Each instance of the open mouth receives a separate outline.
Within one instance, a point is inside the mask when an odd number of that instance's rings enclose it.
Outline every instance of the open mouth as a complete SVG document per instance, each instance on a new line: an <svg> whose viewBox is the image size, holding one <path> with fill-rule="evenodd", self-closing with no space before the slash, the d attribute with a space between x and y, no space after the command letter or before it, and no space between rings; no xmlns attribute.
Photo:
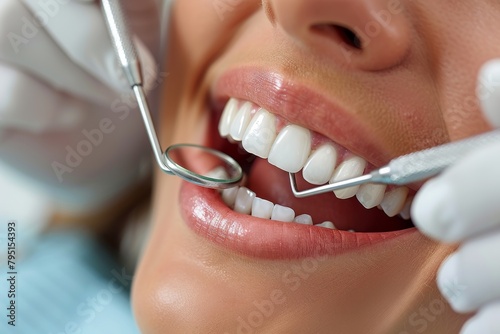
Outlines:
<svg viewBox="0 0 500 334"><path fill-rule="evenodd" d="M200 235L227 248L252 256L267 258L295 258L320 254L335 255L406 235L415 235L416 230L410 219L410 209L414 192L408 188L371 184L305 198L296 198L291 191L288 172L295 173L299 188L303 189L364 174L378 167L367 162L387 159L387 155L375 140L367 140L371 134L347 113L307 87L281 80L278 74L251 68L229 71L216 82L209 107L212 111L203 145L219 150L235 158L244 169L246 176L241 186L219 192L184 183L180 195L181 211L187 225ZM331 128L338 143L321 134L321 128ZM335 120L318 118L325 107L329 109L328 117L335 116ZM357 147L363 154L358 156L345 147ZM304 117L303 109L310 110L309 116Z"/></svg>
<svg viewBox="0 0 500 334"><path fill-rule="evenodd" d="M288 173L297 173L299 185L304 188L330 183L365 174L376 168L365 160L325 137L298 125L293 124L249 101L230 98L226 103L224 108L216 113L218 136L225 139L217 144L240 163L246 172L247 178L243 186L224 190L221 195L225 204L236 212L258 218L288 223L294 223L353 232L375 232L396 231L413 227L410 217L410 209L413 198L408 187L390 187L378 184L369 184L345 189L326 194L299 199L294 197L290 189Z"/></svg>

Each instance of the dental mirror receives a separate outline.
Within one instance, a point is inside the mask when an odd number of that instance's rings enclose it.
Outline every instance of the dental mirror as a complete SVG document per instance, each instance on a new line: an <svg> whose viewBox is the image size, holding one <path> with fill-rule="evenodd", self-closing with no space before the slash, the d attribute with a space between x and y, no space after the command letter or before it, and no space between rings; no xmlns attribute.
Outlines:
<svg viewBox="0 0 500 334"><path fill-rule="evenodd" d="M187 181L200 186L218 189L224 189L233 187L239 184L242 178L243 172L240 166L234 159L219 151L209 148L192 144L177 144L169 147L165 153L165 163L171 172Z"/></svg>
<svg viewBox="0 0 500 334"><path fill-rule="evenodd" d="M224 189L233 187L238 185L243 177L243 171L240 165L231 157L221 152L211 148L192 144L178 144L168 147L164 155L160 145L149 110L142 86L136 85L133 90L138 101L140 109L155 157L159 166L165 173L178 176L187 181L196 185L208 188L219 189Z"/></svg>
<svg viewBox="0 0 500 334"><path fill-rule="evenodd" d="M102 0L101 3L105 19L111 39L122 68L137 101L156 160L161 169L168 174L178 176L191 183L204 187L218 189L225 189L238 185L243 177L243 172L241 167L236 161L226 154L210 148L191 144L179 144L171 146L163 154L152 119L148 103L144 91L142 74L140 61L128 31L120 0Z"/></svg>

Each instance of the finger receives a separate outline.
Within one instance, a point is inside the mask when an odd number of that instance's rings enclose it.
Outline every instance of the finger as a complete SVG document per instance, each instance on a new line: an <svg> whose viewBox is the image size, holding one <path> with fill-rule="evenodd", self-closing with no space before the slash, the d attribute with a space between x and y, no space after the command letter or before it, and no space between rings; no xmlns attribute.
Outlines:
<svg viewBox="0 0 500 334"><path fill-rule="evenodd" d="M52 89L45 84L30 76L9 66L0 63L0 90L4 93L7 98L0 99L0 129L14 129L36 133L40 133L55 130L62 130L71 129L82 121L86 112L86 104L82 101Z"/></svg>
<svg viewBox="0 0 500 334"><path fill-rule="evenodd" d="M109 105L116 97L117 93L78 66L66 55L42 27L35 25L36 20L23 4L16 0L2 0L0 4L0 35L8 37L0 39L0 60L18 67L48 83L57 89L65 91L101 105Z"/></svg>
<svg viewBox="0 0 500 334"><path fill-rule="evenodd" d="M52 201L38 188L34 184L31 179L23 177L18 171L4 164L0 160L0 181L2 192L9 196L2 196L0 203L0 218L6 231L6 224L15 218L18 230L23 232L18 234L18 239L17 252L20 257L25 257L33 244L34 240L46 227L50 222L54 209ZM1 254L0 259L3 263L7 263L5 255Z"/></svg>
<svg viewBox="0 0 500 334"><path fill-rule="evenodd" d="M57 1L22 0L33 13L47 13L44 28L66 54L76 63L99 80L105 83L116 91L129 91L130 87L122 69L119 64L116 54L110 39L108 31L101 8L95 3L84 3L77 1L69 1L60 5ZM137 52L142 64L147 83L151 83L151 77L155 75L155 60L143 43L135 41ZM147 20L153 21L158 12L150 5L151 1L136 1L140 5L135 5L146 10L139 13ZM154 30L150 32L152 36L159 28L157 25ZM141 17L134 17L134 21L141 20Z"/></svg>
<svg viewBox="0 0 500 334"><path fill-rule="evenodd" d="M158 55L160 42L160 30L161 20L160 15L162 15L160 8L166 8L164 2L168 2L173 0L144 0L140 1L134 0L121 0L126 17L129 21L128 24L132 33L139 37L146 47L154 56ZM84 3L99 3L100 0L75 0ZM161 7L160 2L164 4Z"/></svg>
<svg viewBox="0 0 500 334"><path fill-rule="evenodd" d="M500 226L500 206L497 201L500 196L500 180L498 168L500 164L500 143L494 143L470 155L457 165L451 167L440 176L426 183L416 195L412 208L412 217L417 227L425 234L437 240L448 242L456 242Z"/></svg>
<svg viewBox="0 0 500 334"><path fill-rule="evenodd" d="M451 255L448 259L444 261L439 271L437 281L439 289L455 311L460 312L468 312L476 310L483 305L500 298L500 270L498 253L500 255L500 231L496 233L475 238L463 244L457 252Z"/></svg>
<svg viewBox="0 0 500 334"><path fill-rule="evenodd" d="M494 59L484 64L479 73L478 80L477 95L480 101L483 113L493 127L500 127L500 59Z"/></svg>
<svg viewBox="0 0 500 334"><path fill-rule="evenodd" d="M500 333L500 322L499 318L500 310L500 300L490 305L484 307L471 319L465 324L460 334L495 334Z"/></svg>

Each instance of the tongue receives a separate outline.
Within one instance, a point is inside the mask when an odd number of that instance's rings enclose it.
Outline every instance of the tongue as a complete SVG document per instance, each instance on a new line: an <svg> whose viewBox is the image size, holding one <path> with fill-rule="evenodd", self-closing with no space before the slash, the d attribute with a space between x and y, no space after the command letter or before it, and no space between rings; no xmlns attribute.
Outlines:
<svg viewBox="0 0 500 334"><path fill-rule="evenodd" d="M325 221L332 221L338 230L348 230L352 229L358 232L376 232L400 230L405 228L412 227L411 222L399 218L390 218L377 208L369 210L365 209L357 200L355 197L347 200L338 200L333 193L323 194L300 199L294 197L291 191L288 175L287 173L269 164L266 160L260 159L256 159L252 166L248 175L248 188L255 192L258 197L269 200L275 204L279 204L294 209L296 215L305 214L311 215L315 224L321 223ZM301 173L297 173L297 181L299 189L304 189L312 187L302 178Z"/></svg>

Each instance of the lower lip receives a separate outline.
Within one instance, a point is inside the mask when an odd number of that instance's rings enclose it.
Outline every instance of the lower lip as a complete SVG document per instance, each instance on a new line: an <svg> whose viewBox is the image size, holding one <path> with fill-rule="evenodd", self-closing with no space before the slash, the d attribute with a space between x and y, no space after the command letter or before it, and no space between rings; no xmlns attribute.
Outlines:
<svg viewBox="0 0 500 334"><path fill-rule="evenodd" d="M410 235L418 233L415 228L399 231L376 233L355 233L310 226L293 223L285 223L262 219L237 213L228 208L217 191L200 187L184 182L180 194L181 210L184 220L191 229L199 235L225 248L248 256L267 259L295 259L307 257L328 255L333 256L355 251Z"/></svg>

